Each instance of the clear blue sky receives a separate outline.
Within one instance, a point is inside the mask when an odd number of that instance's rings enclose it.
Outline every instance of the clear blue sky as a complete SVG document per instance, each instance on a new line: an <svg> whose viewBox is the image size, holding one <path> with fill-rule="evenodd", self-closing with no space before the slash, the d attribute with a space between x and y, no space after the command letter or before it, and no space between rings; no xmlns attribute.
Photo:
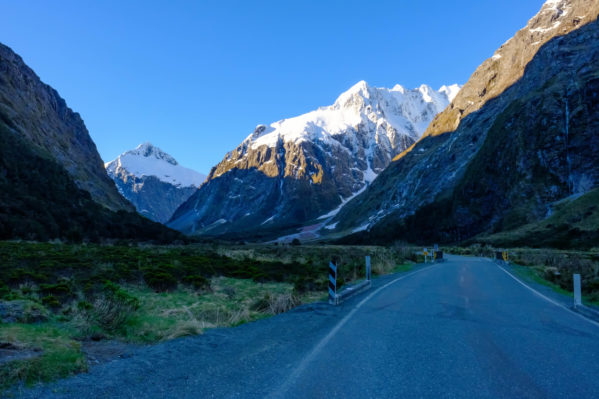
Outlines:
<svg viewBox="0 0 599 399"><path fill-rule="evenodd" d="M492 0L290 1L181 1L138 1L44 0L20 1L0 0L1 13L0 40L22 56L43 80L59 91L70 107L81 114L104 160L108 161L144 141L149 141L173 155L181 164L206 173L260 124L294 116L334 102L338 95L361 79L373 85L390 87L397 83L412 88L426 82L437 90L442 84L465 83L475 68L528 21L542 6L543 0Z"/></svg>

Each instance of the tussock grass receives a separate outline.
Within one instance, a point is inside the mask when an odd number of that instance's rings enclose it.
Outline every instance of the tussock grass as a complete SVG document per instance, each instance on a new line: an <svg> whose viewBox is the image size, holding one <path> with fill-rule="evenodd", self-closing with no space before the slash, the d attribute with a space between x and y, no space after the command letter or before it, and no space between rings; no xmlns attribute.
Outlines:
<svg viewBox="0 0 599 399"><path fill-rule="evenodd" d="M34 325L26 324L0 324L0 342L7 343L26 350L37 352L33 358L18 360L0 365L0 388L5 388L16 382L21 381L30 385L37 382L48 381L67 376L87 369L87 363L80 347L80 343L71 338L72 332L62 326L48 323Z"/></svg>
<svg viewBox="0 0 599 399"><path fill-rule="evenodd" d="M295 292L292 284L282 283L257 283L250 280L219 277L210 281L211 291L203 294L181 287L171 292L156 293L146 288L130 287L127 292L139 299L140 307L123 328L123 337L130 341L147 343L171 339L182 336L200 334L205 328L229 327L284 312L302 303L323 298L323 293L306 293L299 295Z"/></svg>
<svg viewBox="0 0 599 399"><path fill-rule="evenodd" d="M387 248L380 247L257 245L222 246L216 245L162 246L75 245L58 243L0 242L0 301L25 300L36 306L48 321L37 324L0 324L0 340L43 350L42 356L15 361L2 365L0 375L4 386L19 381L30 383L58 378L87 369L86 360L80 349L79 341L113 339L139 343L152 343L200 333L208 328L235 326L284 312L303 303L326 299L329 260L334 259L339 268L339 286L365 277L365 255L371 255L373 274L385 274L410 267L407 263L414 258L414 249L404 245Z"/></svg>

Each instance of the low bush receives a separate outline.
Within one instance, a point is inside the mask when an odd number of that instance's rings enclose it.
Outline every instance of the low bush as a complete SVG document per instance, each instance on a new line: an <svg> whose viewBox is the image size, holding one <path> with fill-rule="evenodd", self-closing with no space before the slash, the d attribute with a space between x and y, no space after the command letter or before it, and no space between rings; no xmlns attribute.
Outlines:
<svg viewBox="0 0 599 399"><path fill-rule="evenodd" d="M198 275L190 275L183 278L183 282L192 286L195 290L202 291L209 291L210 289L210 281L206 278L204 276Z"/></svg>
<svg viewBox="0 0 599 399"><path fill-rule="evenodd" d="M176 277L172 275L169 271L162 269L154 269L145 272L144 277L146 284L157 292L164 292L169 291L177 287L177 281Z"/></svg>

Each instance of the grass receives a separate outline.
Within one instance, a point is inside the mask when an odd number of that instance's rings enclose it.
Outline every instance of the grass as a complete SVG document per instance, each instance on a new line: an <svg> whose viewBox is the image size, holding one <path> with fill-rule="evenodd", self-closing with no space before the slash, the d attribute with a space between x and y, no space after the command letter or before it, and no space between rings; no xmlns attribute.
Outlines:
<svg viewBox="0 0 599 399"><path fill-rule="evenodd" d="M518 276L525 280L531 280L541 285L546 286L550 288L554 291L561 294L572 297L573 293L564 289L558 285L554 283L543 278L540 273L544 272L541 267L524 266L514 265L517 266L513 269Z"/></svg>
<svg viewBox="0 0 599 399"><path fill-rule="evenodd" d="M171 292L157 293L145 287L132 287L126 291L140 300L139 310L125 323L120 336L130 342L149 343L176 338L182 336L200 334L205 328L230 327L256 320L285 311L301 303L312 302L323 298L323 292L310 292L297 295L292 284L282 283L256 283L251 280L220 277L211 280L212 291L201 295L191 289L179 288Z"/></svg>
<svg viewBox="0 0 599 399"><path fill-rule="evenodd" d="M573 292L565 289L553 282L546 279L542 276L544 272L543 268L541 267L522 266L516 265L515 271L517 275L525 279L530 279L537 283L551 288L554 292L571 297L573 297ZM582 296L583 303L587 305L598 306L599 308L599 296L592 294Z"/></svg>
<svg viewBox="0 0 599 399"><path fill-rule="evenodd" d="M0 324L0 340L26 350L36 348L43 351L41 356L6 363L0 367L1 386L5 387L16 382L32 383L51 380L86 370L87 362L80 348L85 341L113 339L127 342L147 344L200 333L207 328L234 326L284 312L300 304L327 299L328 261L333 259L339 266L339 287L364 277L365 269L365 255L371 255L373 275L410 270L414 257L412 248L400 245L392 248L332 246L242 245L232 246L206 244L181 246L111 245L15 242L0 242L0 300L27 303L27 315L22 320L41 321L36 324Z"/></svg>
<svg viewBox="0 0 599 399"><path fill-rule="evenodd" d="M71 338L72 332L63 326L52 323L45 323L41 324L0 324L0 342L11 344L17 347L33 351L40 351L41 355L28 359L18 360L0 365L0 388L5 388L19 381L29 384L62 378L87 369L87 363L81 349L80 343Z"/></svg>
<svg viewBox="0 0 599 399"><path fill-rule="evenodd" d="M524 225L512 230L478 237L474 240L492 245L513 247L523 245L539 247L568 248L590 248L597 245L599 238L599 231L597 227L599 223L599 187L582 195L572 196L552 204L552 215L542 220Z"/></svg>
<svg viewBox="0 0 599 399"><path fill-rule="evenodd" d="M414 264L412 263L407 263L405 264L400 265L396 266L393 270L393 273L400 273L407 272L413 269L414 268Z"/></svg>

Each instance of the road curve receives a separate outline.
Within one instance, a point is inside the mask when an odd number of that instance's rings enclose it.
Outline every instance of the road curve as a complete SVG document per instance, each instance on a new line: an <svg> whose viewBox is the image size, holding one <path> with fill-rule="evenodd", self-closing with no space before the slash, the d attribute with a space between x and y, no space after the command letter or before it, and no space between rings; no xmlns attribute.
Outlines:
<svg viewBox="0 0 599 399"><path fill-rule="evenodd" d="M599 398L599 326L535 294L487 259L449 256L447 262L429 267L422 267L408 273L377 279L372 290L335 308L324 304L307 305L282 315L231 329L212 330L201 336L181 339L142 349L129 358L121 359L93 368L90 373L36 388L15 392L20 397L77 398L173 398L383 398Z"/></svg>

